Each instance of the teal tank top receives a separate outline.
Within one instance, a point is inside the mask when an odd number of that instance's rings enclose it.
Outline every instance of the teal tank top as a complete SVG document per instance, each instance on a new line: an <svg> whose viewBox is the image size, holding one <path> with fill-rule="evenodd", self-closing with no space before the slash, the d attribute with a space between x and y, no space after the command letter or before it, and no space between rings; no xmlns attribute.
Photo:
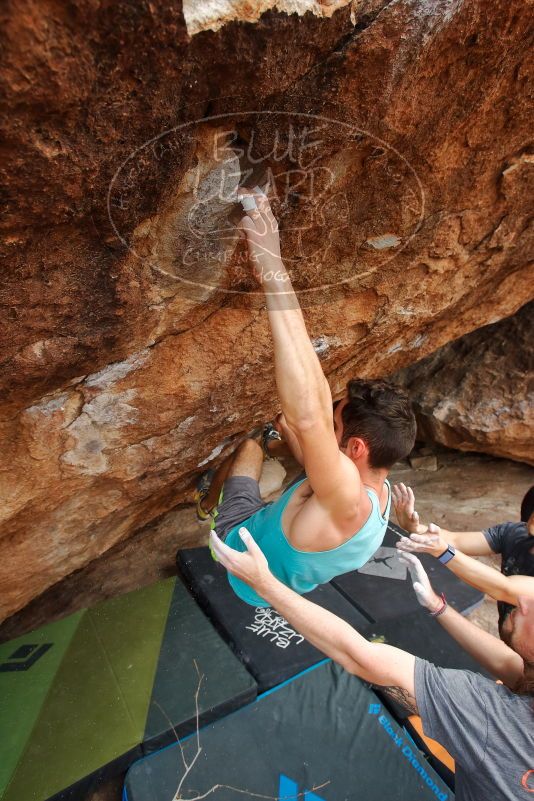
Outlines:
<svg viewBox="0 0 534 801"><path fill-rule="evenodd" d="M386 532L391 502L391 489L387 479L388 498L385 516L381 514L378 496L373 490L366 489L372 505L372 510L367 520L360 530L344 543L336 548L319 552L306 552L294 548L285 537L281 523L283 513L296 488L306 480L305 478L286 490L277 501L264 507L230 530L224 541L237 551L247 550L238 533L242 525L248 529L267 558L270 570L280 581L300 594L308 593L321 584L327 583L334 577L361 567L366 563L381 545ZM229 581L236 594L244 601L253 606L263 607L270 606L246 584L235 576L228 574Z"/></svg>

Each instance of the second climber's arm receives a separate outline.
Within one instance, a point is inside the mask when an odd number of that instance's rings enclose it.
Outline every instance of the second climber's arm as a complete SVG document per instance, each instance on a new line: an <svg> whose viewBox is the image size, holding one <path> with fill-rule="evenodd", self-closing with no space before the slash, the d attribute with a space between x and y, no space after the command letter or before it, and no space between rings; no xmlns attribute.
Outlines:
<svg viewBox="0 0 534 801"><path fill-rule="evenodd" d="M329 611L294 592L275 578L270 572L264 555L247 530L242 527L239 532L247 549L244 553L232 549L219 539L214 531L210 535L211 545L218 559L229 572L246 582L285 618L291 626L322 652L340 664L348 671L367 681L384 688L413 713L417 713L414 684L415 657L391 645L369 642L346 622Z"/></svg>
<svg viewBox="0 0 534 801"><path fill-rule="evenodd" d="M436 618L439 623L458 643L464 650L497 679L501 680L513 690L524 670L523 661L519 655L500 640L477 626L447 605L443 612ZM412 553L403 552L399 557L409 569L415 593L420 604L433 613L443 607L443 602L434 590L420 560Z"/></svg>
<svg viewBox="0 0 534 801"><path fill-rule="evenodd" d="M507 576L495 569L464 553L457 551L455 556L446 563L446 567L459 578L479 590L489 595L496 600L505 602L517 606L519 594L534 597L534 577L518 575L514 576ZM398 550L416 553L428 553L438 558L446 551L448 544L444 537L441 529L431 523L426 534L412 534L409 539L403 537L397 544Z"/></svg>
<svg viewBox="0 0 534 801"><path fill-rule="evenodd" d="M506 576L496 569L458 551L456 556L447 563L447 567L459 578L474 587L486 593L496 600L505 602L516 606L518 602L518 596L524 595L534 598L534 577L518 575Z"/></svg>
<svg viewBox="0 0 534 801"><path fill-rule="evenodd" d="M524 670L524 664L520 656L499 639L474 624L448 605L443 614L438 617L439 624L457 641L459 645L492 675L512 689L515 687Z"/></svg>
<svg viewBox="0 0 534 801"><path fill-rule="evenodd" d="M428 526L420 522L419 516L415 508L415 497L411 487L401 482L393 486L393 503L399 525L411 534L426 534ZM441 528L442 535L447 542L467 555L478 556L490 555L494 553L483 531L454 532Z"/></svg>
<svg viewBox="0 0 534 801"><path fill-rule="evenodd" d="M468 556L488 556L494 553L482 531L454 532L442 528L443 535L447 542Z"/></svg>

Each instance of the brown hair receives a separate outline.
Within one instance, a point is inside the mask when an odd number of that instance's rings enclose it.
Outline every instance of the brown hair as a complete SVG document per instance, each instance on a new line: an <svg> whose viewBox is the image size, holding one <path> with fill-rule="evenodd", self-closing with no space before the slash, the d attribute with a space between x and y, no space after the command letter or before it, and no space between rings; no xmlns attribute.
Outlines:
<svg viewBox="0 0 534 801"><path fill-rule="evenodd" d="M369 447L369 465L373 468L391 468L396 461L408 455L414 446L416 434L416 421L408 395L398 387L381 380L350 380L347 385L348 401L342 410L343 432L341 446L345 447L351 437L360 437Z"/></svg>

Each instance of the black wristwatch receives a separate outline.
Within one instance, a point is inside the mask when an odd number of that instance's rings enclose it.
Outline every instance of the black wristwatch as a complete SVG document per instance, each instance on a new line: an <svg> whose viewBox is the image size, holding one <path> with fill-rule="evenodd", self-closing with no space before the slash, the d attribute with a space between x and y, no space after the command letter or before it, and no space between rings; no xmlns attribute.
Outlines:
<svg viewBox="0 0 534 801"><path fill-rule="evenodd" d="M437 558L441 563L445 565L456 555L456 551L454 547L448 544L446 550Z"/></svg>

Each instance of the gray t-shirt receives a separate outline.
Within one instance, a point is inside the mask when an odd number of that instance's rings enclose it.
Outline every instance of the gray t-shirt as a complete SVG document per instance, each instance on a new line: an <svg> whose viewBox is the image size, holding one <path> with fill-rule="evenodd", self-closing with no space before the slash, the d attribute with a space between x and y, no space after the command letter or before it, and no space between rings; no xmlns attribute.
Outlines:
<svg viewBox="0 0 534 801"><path fill-rule="evenodd" d="M527 801L534 798L534 696L518 696L502 685L470 671L439 668L424 660L416 658L415 677L415 695L425 734L441 743L456 761L456 796L457 801Z"/></svg>

